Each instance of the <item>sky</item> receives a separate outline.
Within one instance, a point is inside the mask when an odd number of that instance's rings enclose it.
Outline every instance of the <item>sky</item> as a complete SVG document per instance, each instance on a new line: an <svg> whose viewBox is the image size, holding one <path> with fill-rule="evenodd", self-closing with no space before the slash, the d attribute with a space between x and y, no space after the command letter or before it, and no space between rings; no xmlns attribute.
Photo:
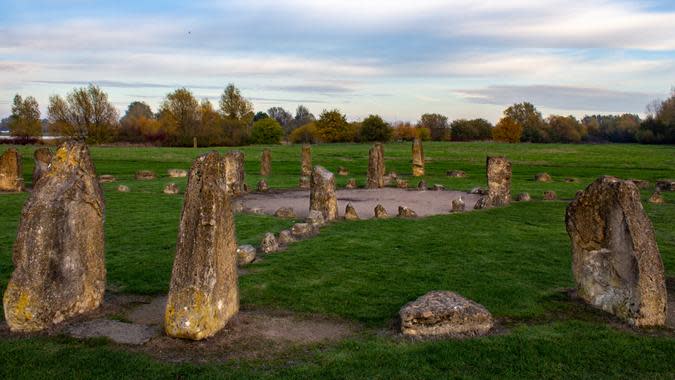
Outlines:
<svg viewBox="0 0 675 380"><path fill-rule="evenodd" d="M185 86L198 97L216 101L228 83L234 83L259 111L278 105L292 112L301 103L317 115L323 110L337 108L354 121L375 113L390 121L416 121L422 113L440 113L452 120L462 118L484 118L495 123L509 104L529 100L545 114L581 115L599 113L644 113L648 102L668 97L675 82L675 0L632 1L608 0L405 0L292 0L170 1L0 0L0 118L10 115L13 95L35 96L45 117L49 97L92 83L102 86L122 115L130 101L144 101L156 110L167 92Z"/></svg>

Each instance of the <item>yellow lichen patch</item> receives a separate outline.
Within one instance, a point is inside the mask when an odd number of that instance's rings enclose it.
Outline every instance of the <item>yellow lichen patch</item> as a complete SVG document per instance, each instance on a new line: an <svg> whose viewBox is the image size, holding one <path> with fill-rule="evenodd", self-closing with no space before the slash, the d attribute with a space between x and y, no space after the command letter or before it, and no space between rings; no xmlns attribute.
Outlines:
<svg viewBox="0 0 675 380"><path fill-rule="evenodd" d="M4 296L4 305L7 323L12 331L37 331L44 328L43 324L36 318L34 311L35 305L30 292L18 288L11 280Z"/></svg>
<svg viewBox="0 0 675 380"><path fill-rule="evenodd" d="M167 303L165 314L165 330L168 335L175 337L196 340L200 340L213 335L223 327L227 321L219 315L217 308L210 301L210 297L201 290L193 289L186 289L176 294L171 294Z"/></svg>

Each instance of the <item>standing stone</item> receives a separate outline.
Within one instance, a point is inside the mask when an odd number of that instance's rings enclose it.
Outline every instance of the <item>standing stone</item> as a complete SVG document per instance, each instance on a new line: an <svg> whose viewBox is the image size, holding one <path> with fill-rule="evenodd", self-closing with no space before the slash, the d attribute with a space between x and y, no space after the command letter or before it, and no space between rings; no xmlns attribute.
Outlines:
<svg viewBox="0 0 675 380"><path fill-rule="evenodd" d="M310 177L312 173L312 163L311 144L302 144L301 165L301 177Z"/></svg>
<svg viewBox="0 0 675 380"><path fill-rule="evenodd" d="M261 242L261 251L266 254L268 254L276 252L279 250L279 245L276 238L274 234L270 232L267 232L264 236L262 241Z"/></svg>
<svg viewBox="0 0 675 380"><path fill-rule="evenodd" d="M6 321L12 331L39 331L68 318L98 308L103 298L106 281L106 272L104 260L104 199L87 146L82 143L68 142L59 146L53 158L50 168L37 183L23 208L13 252L14 270L4 295L4 309Z"/></svg>
<svg viewBox="0 0 675 380"><path fill-rule="evenodd" d="M486 161L486 170L488 186L487 194L480 198L474 208L486 208L504 206L509 204L511 199L510 193L512 172L511 167L511 163L504 157L488 157Z"/></svg>
<svg viewBox="0 0 675 380"><path fill-rule="evenodd" d="M412 170L413 176L417 177L424 176L425 172L425 162L422 142L419 138L415 138L412 145Z"/></svg>
<svg viewBox="0 0 675 380"><path fill-rule="evenodd" d="M225 153L226 177L226 191L231 195L237 196L246 192L244 162L245 156L243 152L235 150Z"/></svg>
<svg viewBox="0 0 675 380"><path fill-rule="evenodd" d="M367 182L366 187L370 189L377 188L381 188L385 186L384 175L385 175L384 152L383 145L380 143L376 143L369 149L369 158Z"/></svg>
<svg viewBox="0 0 675 380"><path fill-rule="evenodd" d="M237 247L234 222L230 199L226 190L226 159L216 152L211 152L200 156L195 160L189 173L181 217L171 280L165 315L165 330L169 336L196 340L200 340L213 335L225 326L228 321L239 311L239 296L237 280Z"/></svg>
<svg viewBox="0 0 675 380"><path fill-rule="evenodd" d="M260 175L263 176L269 176L271 172L271 153L270 149L266 148L265 148L262 153L261 159L260 170Z"/></svg>
<svg viewBox="0 0 675 380"><path fill-rule="evenodd" d="M385 219L389 218L389 215L385 208L380 204L377 204L374 210L374 214L375 218L380 219Z"/></svg>
<svg viewBox="0 0 675 380"><path fill-rule="evenodd" d="M618 316L634 326L657 326L664 325L666 318L666 290L663 265L656 241L652 224L642 207L639 190L632 182L619 180L613 177L601 177L590 185L572 202L568 205L566 212L566 227L572 243L573 269L579 297L590 304Z"/></svg>
<svg viewBox="0 0 675 380"><path fill-rule="evenodd" d="M13 148L10 148L3 153L0 157L0 191L13 192L19 192L23 190L22 165L21 156L17 150Z"/></svg>
<svg viewBox="0 0 675 380"><path fill-rule="evenodd" d="M52 159L52 155L51 151L47 148L43 148L35 149L34 156L34 167L32 177L32 183L34 187L35 185L40 178L47 172Z"/></svg>
<svg viewBox="0 0 675 380"><path fill-rule="evenodd" d="M351 203L348 203L346 206L344 217L347 220L358 220L360 219L357 212Z"/></svg>
<svg viewBox="0 0 675 380"><path fill-rule="evenodd" d="M333 174L321 166L315 166L312 173L311 179L310 202L310 210L316 210L322 213L326 221L330 221L336 219L338 215L336 194L335 187L335 178Z"/></svg>
<svg viewBox="0 0 675 380"><path fill-rule="evenodd" d="M451 201L451 212L461 212L465 211L465 203L461 197L458 198Z"/></svg>
<svg viewBox="0 0 675 380"><path fill-rule="evenodd" d="M266 181L267 180L262 179L258 182L257 187L257 191L260 192L266 192L269 190L269 186Z"/></svg>

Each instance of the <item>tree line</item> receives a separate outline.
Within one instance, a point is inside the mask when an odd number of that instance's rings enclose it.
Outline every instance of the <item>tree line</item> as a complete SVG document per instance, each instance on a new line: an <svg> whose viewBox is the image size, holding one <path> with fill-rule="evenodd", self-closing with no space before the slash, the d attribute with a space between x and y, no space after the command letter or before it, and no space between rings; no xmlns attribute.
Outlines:
<svg viewBox="0 0 675 380"><path fill-rule="evenodd" d="M635 114L611 115L589 115L578 121L574 116L552 115L545 118L533 104L526 102L514 104L503 111L503 117L494 126L485 119L460 119L450 122L446 116L434 113L422 115L416 123L404 122L388 123L378 115L371 115L360 121L349 122L339 109L325 110L316 118L304 105L299 105L293 114L281 107L255 112L252 103L231 83L225 88L216 107L209 99L198 100L190 90L182 87L166 95L155 113L145 102L133 101L121 118L105 92L98 86L92 84L86 87L77 88L65 96L53 95L49 100L47 120L41 119L38 103L32 96L24 97L18 94L14 97L11 116L1 122L15 138L29 139L42 136L44 132L85 141L94 144L117 142L140 143L167 146L191 146L195 140L201 146L234 146L250 144L276 144L286 141L297 143L337 142L404 141L415 139L442 141L466 141L493 140L506 142L561 143L602 142L660 144L675 144L675 88L668 99L651 103L647 108L647 117L643 120Z"/></svg>

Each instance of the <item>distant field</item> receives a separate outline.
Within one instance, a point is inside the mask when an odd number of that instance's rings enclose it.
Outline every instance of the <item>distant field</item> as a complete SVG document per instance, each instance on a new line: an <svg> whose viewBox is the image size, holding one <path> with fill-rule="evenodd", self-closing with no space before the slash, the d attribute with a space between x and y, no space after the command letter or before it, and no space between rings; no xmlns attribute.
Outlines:
<svg viewBox="0 0 675 380"><path fill-rule="evenodd" d="M351 321L363 327L363 333L333 345L321 345L286 353L271 361L245 360L222 364L181 364L161 362L101 340L81 342L67 338L0 339L0 378L15 378L19 372L27 378L122 378L133 377L192 378L446 378L450 377L565 378L675 378L675 333L666 331L638 332L609 323L606 315L569 301L562 291L573 286L570 246L564 225L564 209L575 193L601 175L650 180L651 186L642 192L645 208L652 220L668 277L675 277L675 193L664 194L668 204L657 206L646 203L657 179L675 178L675 146L620 145L559 145L472 143L425 143L427 182L443 184L450 189L465 190L485 185L485 155L506 155L513 163L513 195L527 190L534 199L529 203L517 203L504 208L410 220L339 222L325 228L319 237L292 245L288 250L247 267L249 273L241 278L242 305L325 315ZM106 200L106 248L109 289L119 293L160 294L168 289L182 198L161 193L166 182L177 182L183 190L186 179L168 179L165 174L169 168L188 169L194 157L210 149L174 148L91 148L98 174L116 175L118 182L104 185ZM397 339L390 336L399 307L430 290L453 290L486 306L506 326L505 334L466 341L444 340L417 343ZM313 162L335 172L341 165L349 169L350 177L337 177L338 186L343 186L351 176L362 186L366 178L368 144L313 145ZM0 286L3 291L12 269L11 251L22 206L28 194L0 194ZM295 188L300 171L300 146L272 146L272 176L267 180L272 188ZM266 216L237 215L237 235L240 243L257 243L266 231L276 232L294 223ZM385 145L386 166L416 185L417 179L410 178L410 144L394 143ZM260 146L238 148L246 154L247 184L253 189L258 179ZM17 147L24 156L24 179L30 185L33 147ZM152 169L164 177L154 181L133 181L135 170ZM533 175L545 171L554 177L553 183L534 183ZM550 202L541 201L543 190L555 190L562 200ZM447 178L447 170L465 170L467 178ZM129 185L131 193L116 193L117 184ZM564 183L564 177L578 178L581 183Z"/></svg>

